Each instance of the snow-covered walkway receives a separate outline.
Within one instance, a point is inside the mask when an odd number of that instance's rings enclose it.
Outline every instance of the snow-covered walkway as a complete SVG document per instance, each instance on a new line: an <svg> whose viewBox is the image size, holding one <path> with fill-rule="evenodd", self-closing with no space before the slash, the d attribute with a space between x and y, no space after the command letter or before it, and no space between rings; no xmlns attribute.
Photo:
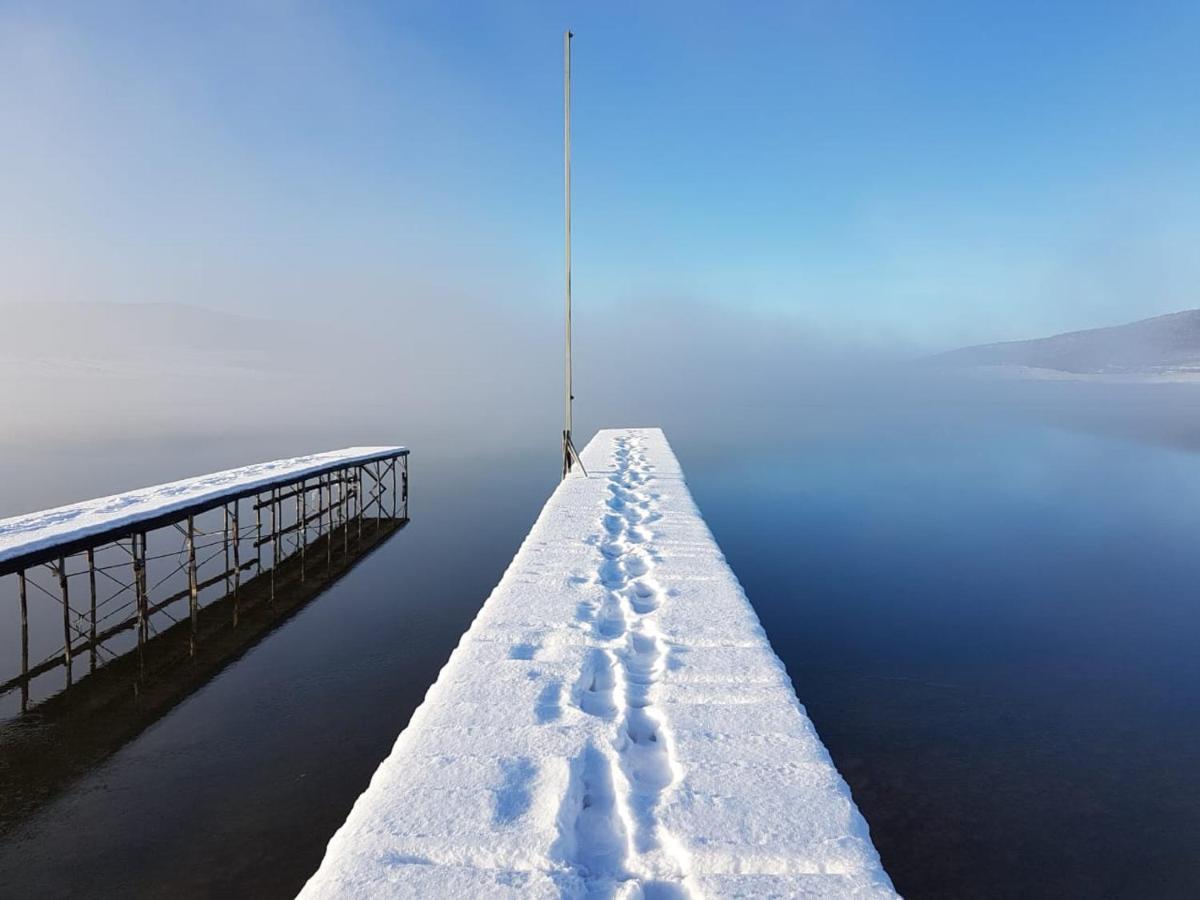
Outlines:
<svg viewBox="0 0 1200 900"><path fill-rule="evenodd" d="M352 465L362 465L407 454L405 447L357 447L255 464L195 477L0 520L0 564L38 551L135 525L159 516L223 501Z"/></svg>
<svg viewBox="0 0 1200 900"><path fill-rule="evenodd" d="M861 816L799 703L743 592L690 497L677 461L659 429L601 430L581 455L591 477L570 477L555 491L506 573L330 846L302 896L509 897L895 897Z"/></svg>

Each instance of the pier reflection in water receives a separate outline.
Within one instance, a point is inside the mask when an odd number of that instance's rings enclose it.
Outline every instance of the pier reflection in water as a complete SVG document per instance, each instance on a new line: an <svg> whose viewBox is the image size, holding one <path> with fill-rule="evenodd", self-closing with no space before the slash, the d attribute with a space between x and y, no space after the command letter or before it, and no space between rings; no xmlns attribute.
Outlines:
<svg viewBox="0 0 1200 900"><path fill-rule="evenodd" d="M256 592L273 604L283 562L294 557L292 574L301 584L323 558L326 573L332 570L335 542L348 557L351 537L362 542L364 522L407 517L408 485L407 449L377 448L367 452L342 451L255 465L0 521L0 576L14 575L19 627L19 671L0 684L0 696L19 688L21 712L41 693L53 692L37 679L61 667L69 689L86 653L88 674L136 648L135 693L145 672L145 658L152 636L186 632L188 655L194 657L200 638L200 617L209 593L229 599L231 625L237 627L241 604L243 572L257 572ZM186 600L186 611L172 608Z"/></svg>
<svg viewBox="0 0 1200 900"><path fill-rule="evenodd" d="M362 464L334 465L302 477L275 480L268 488L250 489L173 512L7 559L0 568L0 592L15 585L16 601L5 606L20 609L19 673L0 684L6 702L0 730L0 834L10 829L80 773L87 771L163 715L327 589L408 522L407 455L399 454ZM50 651L55 624L62 644ZM12 667L11 651L0 663Z"/></svg>

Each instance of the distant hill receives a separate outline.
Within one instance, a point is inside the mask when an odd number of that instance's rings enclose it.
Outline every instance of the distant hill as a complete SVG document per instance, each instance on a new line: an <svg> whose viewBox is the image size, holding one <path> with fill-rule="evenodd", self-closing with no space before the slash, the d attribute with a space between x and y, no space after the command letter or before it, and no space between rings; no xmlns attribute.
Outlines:
<svg viewBox="0 0 1200 900"><path fill-rule="evenodd" d="M1070 332L1043 338L972 346L947 352L934 357L930 361L944 366L1000 368L1024 375L1054 377L1056 373L1080 376L1150 376L1168 378L1200 377L1200 308L1142 320L1118 326Z"/></svg>

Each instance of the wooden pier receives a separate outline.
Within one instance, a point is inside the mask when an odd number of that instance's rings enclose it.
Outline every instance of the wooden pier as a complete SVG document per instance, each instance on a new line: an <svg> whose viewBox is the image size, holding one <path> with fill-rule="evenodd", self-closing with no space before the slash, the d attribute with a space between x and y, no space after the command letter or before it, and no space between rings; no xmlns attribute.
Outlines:
<svg viewBox="0 0 1200 900"><path fill-rule="evenodd" d="M163 645L182 641L188 658L195 658L201 645L223 631L239 629L255 605L276 606L283 583L319 586L385 530L391 531L408 520L408 451L400 447L354 449L258 465L0 521L0 599L15 606L17 627L2 633L19 633L19 661L0 654L0 697L20 691L20 712L108 666L124 673L134 694L142 690Z"/></svg>

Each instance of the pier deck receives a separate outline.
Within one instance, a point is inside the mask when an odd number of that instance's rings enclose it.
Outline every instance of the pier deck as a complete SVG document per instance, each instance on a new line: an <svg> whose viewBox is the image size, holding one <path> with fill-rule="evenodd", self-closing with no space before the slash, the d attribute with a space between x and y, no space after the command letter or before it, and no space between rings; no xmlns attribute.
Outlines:
<svg viewBox="0 0 1200 900"><path fill-rule="evenodd" d="M404 447L357 447L246 466L0 520L0 574L6 574L119 537L123 537L136 530L151 530L188 513L195 515L218 506L308 478L316 478L338 470L408 455Z"/></svg>
<svg viewBox="0 0 1200 900"><path fill-rule="evenodd" d="M408 520L408 449L396 446L352 448L256 464L0 520L0 608L15 608L20 668L4 677L15 665L0 648L0 720L8 713L8 692L20 689L20 713L54 693L46 678L60 669L68 690L78 674L94 675L125 654L137 651L134 693L143 689L147 662L156 657L152 645L185 621L189 657L194 658L204 635L200 620L214 618L207 601L228 599L230 626L237 630L242 609L243 583L261 578L267 604L275 607L281 565L296 556L298 581L333 573L335 555L343 564L363 546L363 524L377 532L385 520Z"/></svg>
<svg viewBox="0 0 1200 900"><path fill-rule="evenodd" d="M591 477L571 476L553 494L507 571L339 832L301 896L520 897L895 896L866 827L739 585L690 496L677 462L661 430L602 430L581 455Z"/></svg>

